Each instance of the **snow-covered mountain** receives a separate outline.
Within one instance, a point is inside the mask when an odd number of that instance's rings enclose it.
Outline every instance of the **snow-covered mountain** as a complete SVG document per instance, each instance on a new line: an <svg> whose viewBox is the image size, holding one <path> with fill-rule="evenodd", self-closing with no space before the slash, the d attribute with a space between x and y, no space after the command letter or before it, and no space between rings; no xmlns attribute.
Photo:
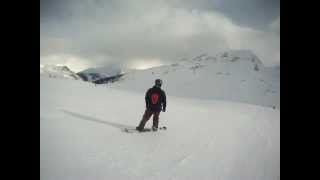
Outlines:
<svg viewBox="0 0 320 180"><path fill-rule="evenodd" d="M117 65L111 65L107 66L94 68L90 68L77 73L83 80L96 83L102 83L107 82L110 80L118 79L120 77L124 74L124 69L121 67Z"/></svg>
<svg viewBox="0 0 320 180"><path fill-rule="evenodd" d="M40 73L53 77L60 77L74 79L81 79L98 84L102 84L112 82L111 86L122 89L126 89L131 91L144 92L153 85L155 78L161 78L164 82L163 87L169 96L173 96L206 99L216 99L240 102L276 108L280 109L280 67L265 67L256 55L248 50L229 50L215 55L203 54L190 58L185 58L173 64L156 67L144 70L134 70L124 69L118 65L113 65L102 67L87 69L76 74L71 71L65 66L48 66L40 67Z"/></svg>
<svg viewBox="0 0 320 180"><path fill-rule="evenodd" d="M120 78L120 80L110 86L132 91L145 92L149 87L153 85L156 78L161 78L164 82L163 87L169 96L174 96L205 99L216 99L240 102L264 106L276 108L280 108L280 71L279 67L265 67L258 57L248 50L231 50L212 56L206 54L202 54L193 58L181 60L174 64L151 68L146 70L138 70L129 72Z"/></svg>
<svg viewBox="0 0 320 180"><path fill-rule="evenodd" d="M40 76L45 76L53 78L63 78L70 79L81 80L81 77L79 76L74 72L70 70L67 66L53 65L40 65Z"/></svg>

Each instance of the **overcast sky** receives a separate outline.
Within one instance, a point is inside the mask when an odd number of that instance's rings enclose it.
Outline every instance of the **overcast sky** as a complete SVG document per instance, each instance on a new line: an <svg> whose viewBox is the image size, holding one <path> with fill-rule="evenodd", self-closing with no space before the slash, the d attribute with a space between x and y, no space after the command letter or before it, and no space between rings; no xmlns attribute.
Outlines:
<svg viewBox="0 0 320 180"><path fill-rule="evenodd" d="M59 64L68 65L73 71L79 71L89 67L100 66L111 64L119 64L134 68L141 68L153 65L166 64L184 58L190 58L203 53L214 55L218 52L229 49L250 49L260 58L266 66L280 65L280 0L41 0L40 13L40 48L40 64Z"/></svg>

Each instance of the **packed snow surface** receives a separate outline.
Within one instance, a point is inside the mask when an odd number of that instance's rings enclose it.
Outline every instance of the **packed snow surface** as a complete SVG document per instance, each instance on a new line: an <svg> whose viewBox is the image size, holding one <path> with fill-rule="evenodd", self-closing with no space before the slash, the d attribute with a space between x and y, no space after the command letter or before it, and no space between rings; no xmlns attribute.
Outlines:
<svg viewBox="0 0 320 180"><path fill-rule="evenodd" d="M40 76L40 175L42 180L105 180L109 179L138 180L192 180L196 179L207 180L273 180L280 179L280 110L263 106L229 100L219 100L212 98L199 98L190 95L196 95L200 92L193 92L184 89L176 90L172 86L176 83L182 86L183 81L179 81L180 76L170 80L166 79L163 89L167 92L167 112L160 113L160 126L168 126L167 130L155 132L139 133L128 133L121 131L126 127L133 128L139 123L145 109L144 99L145 91L151 86L152 78L145 79L145 85L135 85L129 80L123 80L122 86L97 86L88 82L65 79L51 78ZM237 100L237 93L244 93L239 89L235 89L233 98ZM259 94L248 92L257 99ZM152 123L152 118L145 126L150 127ZM138 78L137 74L131 78ZM179 96L174 95L179 91ZM198 75L194 75L195 80Z"/></svg>

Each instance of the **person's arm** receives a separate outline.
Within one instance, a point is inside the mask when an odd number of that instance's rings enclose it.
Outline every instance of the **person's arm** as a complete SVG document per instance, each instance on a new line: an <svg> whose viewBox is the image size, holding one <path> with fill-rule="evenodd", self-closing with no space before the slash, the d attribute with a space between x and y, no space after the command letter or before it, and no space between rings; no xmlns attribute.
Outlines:
<svg viewBox="0 0 320 180"><path fill-rule="evenodd" d="M149 106L150 99L149 98L150 96L149 95L150 89L146 92L145 97L146 108L150 107Z"/></svg>
<svg viewBox="0 0 320 180"><path fill-rule="evenodd" d="M166 95L164 91L163 92L163 112L167 111L166 110Z"/></svg>

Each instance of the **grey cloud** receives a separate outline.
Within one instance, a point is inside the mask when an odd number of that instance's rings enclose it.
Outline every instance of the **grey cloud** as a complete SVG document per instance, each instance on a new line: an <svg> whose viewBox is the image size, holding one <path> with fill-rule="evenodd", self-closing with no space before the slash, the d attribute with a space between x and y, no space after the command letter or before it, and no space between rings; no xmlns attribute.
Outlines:
<svg viewBox="0 0 320 180"><path fill-rule="evenodd" d="M137 1L127 1L115 0L111 1L91 0L68 0L64 1L60 0L55 1L41 0L41 21L40 25L41 37L41 56L46 57L59 54L67 54L87 60L93 64L100 65L117 61L122 63L135 59L160 59L163 61L175 61L184 57L193 56L205 52L214 53L227 48L253 48L266 59L273 59L264 54L278 54L281 49L273 48L277 46L279 37L273 34L277 28L275 18L270 19L277 13L268 16L263 21L267 22L264 29L258 28L259 15L251 20L254 25L246 27L245 23L239 26L242 21L237 22L228 11L234 11L233 6L238 6L239 11L237 16L243 14L242 18L246 17L239 3L234 1L219 1L221 0L209 1L204 0L196 1L182 1L178 0L170 1L165 0L161 1L149 1L145 0ZM248 3L253 2L253 0L242 0ZM271 28L272 32L268 32Z"/></svg>

